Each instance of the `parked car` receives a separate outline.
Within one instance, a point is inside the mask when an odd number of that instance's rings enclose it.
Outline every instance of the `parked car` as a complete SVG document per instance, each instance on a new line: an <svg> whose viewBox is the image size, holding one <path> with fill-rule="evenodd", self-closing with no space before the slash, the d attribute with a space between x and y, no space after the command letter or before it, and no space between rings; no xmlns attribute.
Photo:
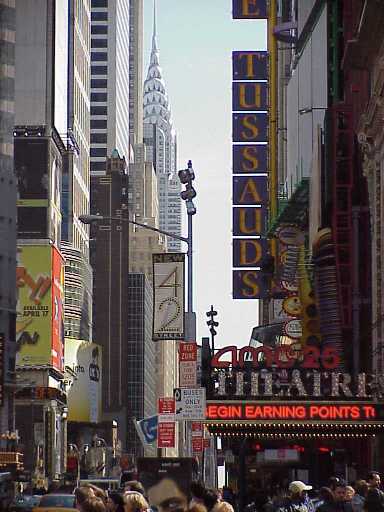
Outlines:
<svg viewBox="0 0 384 512"><path fill-rule="evenodd" d="M10 504L8 510L10 512L32 512L33 508L38 506L40 502L42 496L36 495L20 494L13 499Z"/></svg>
<svg viewBox="0 0 384 512"><path fill-rule="evenodd" d="M37 506L33 508L33 512L51 512L56 511L63 512L78 511L75 507L75 496L72 494L47 494L42 496L40 502Z"/></svg>

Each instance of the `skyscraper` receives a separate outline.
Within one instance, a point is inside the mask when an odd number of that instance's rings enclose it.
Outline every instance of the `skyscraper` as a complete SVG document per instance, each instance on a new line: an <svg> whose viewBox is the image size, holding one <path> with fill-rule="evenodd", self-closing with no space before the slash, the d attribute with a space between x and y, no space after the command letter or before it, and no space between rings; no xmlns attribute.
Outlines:
<svg viewBox="0 0 384 512"><path fill-rule="evenodd" d="M142 144L143 140L143 91L142 87L143 75L143 0L129 0L130 24L129 39L130 43L129 48L129 126L130 140L133 147L137 144Z"/></svg>
<svg viewBox="0 0 384 512"><path fill-rule="evenodd" d="M75 339L92 340L92 270L89 264L89 227L79 222L79 215L89 213L90 195L90 57L90 31L91 25L90 0L75 1L69 0L69 14L68 41L69 47L68 70L68 133L66 138L67 150L64 160L62 191L62 239L61 248L66 261L65 266L65 335Z"/></svg>
<svg viewBox="0 0 384 512"><path fill-rule="evenodd" d="M181 202L180 195L181 187L176 173L177 165L177 150L176 133L172 121L170 105L159 61L159 51L157 43L156 24L156 5L154 2L154 20L150 61L144 86L144 95L143 99L144 109L144 143L151 148L150 159L153 163L157 174L159 201L160 228L174 234L181 235ZM181 247L180 241L169 238L168 243L168 251L180 251Z"/></svg>
<svg viewBox="0 0 384 512"><path fill-rule="evenodd" d="M129 137L129 40L129 0L91 0L91 175L104 175L106 171L106 157L111 155L114 148L129 162L130 158Z"/></svg>

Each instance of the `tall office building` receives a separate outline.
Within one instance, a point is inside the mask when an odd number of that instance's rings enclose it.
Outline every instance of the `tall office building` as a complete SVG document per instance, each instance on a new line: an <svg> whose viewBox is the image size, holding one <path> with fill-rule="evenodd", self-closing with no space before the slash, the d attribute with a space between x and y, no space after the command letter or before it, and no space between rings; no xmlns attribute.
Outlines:
<svg viewBox="0 0 384 512"><path fill-rule="evenodd" d="M180 196L181 186L176 173L177 164L176 160L177 152L176 134L172 122L170 105L159 61L159 52L157 43L156 24L156 4L154 4L154 19L151 56L146 79L144 83L144 95L143 99L144 109L144 143L151 148L149 158L153 163L157 175L158 185L160 220L160 228L174 234L181 235L181 201ZM168 243L169 251L180 251L181 247L180 241L169 238Z"/></svg>
<svg viewBox="0 0 384 512"><path fill-rule="evenodd" d="M89 213L90 197L90 37L91 22L90 0L75 1L69 0L69 14L68 41L69 47L68 70L68 133L66 138L67 150L64 161L62 189L62 240L61 247L65 260L65 336L83 340L92 340L92 270L89 263L89 227L79 222L79 215Z"/></svg>
<svg viewBox="0 0 384 512"><path fill-rule="evenodd" d="M129 62L130 58L129 49L129 13L129 0L91 0L91 175L96 176L106 174L106 158L111 155L114 148L129 161L130 159L129 134Z"/></svg>
<svg viewBox="0 0 384 512"><path fill-rule="evenodd" d="M66 141L67 135L68 34L69 15L67 2L39 0L19 0L15 2L16 10L15 81L15 126L14 130L15 170L18 182L18 247L17 280L18 296L16 329L17 335L16 369L26 386L16 389L16 427L20 433L25 459L25 467L33 472L38 478L50 480L63 473L65 460L66 396L62 385L64 374L63 283L63 259L60 252L61 230L61 188L63 161L67 151Z"/></svg>
<svg viewBox="0 0 384 512"><path fill-rule="evenodd" d="M15 62L14 58L15 40L15 0L0 0L0 7L1 12L0 21L0 43L2 50L2 74L0 80L0 95L2 99L0 109L0 121L2 129L0 133L0 215L2 220L0 227L0 345L3 356L0 369L2 377L0 384L1 393L0 402L0 432L14 431L13 394L13 389L9 386L3 390L3 384L13 384L12 374L7 372L14 369L14 361L13 348L15 343L16 307L16 238L17 234L16 211L16 184L13 157L14 152L13 137L14 113L14 78Z"/></svg>
<svg viewBox="0 0 384 512"><path fill-rule="evenodd" d="M128 230L125 223L107 221L92 226L91 232L95 242L95 248L91 253L91 260L94 273L93 303L94 323L94 339L102 346L103 362L102 399L104 418L117 420L119 424L121 439L125 438L125 413L127 397L130 391L127 385L127 359L128 301L127 297L128 289ZM98 212L107 217L119 217L126 218L128 211L128 189L127 185L128 179L126 161L119 156L118 152L114 151L112 157L107 159L107 167L105 176L91 176L93 194L92 213Z"/></svg>
<svg viewBox="0 0 384 512"><path fill-rule="evenodd" d="M143 0L129 0L129 10L130 14L129 23L129 107L129 125L130 141L135 150L135 145L143 143L143 91L142 87L143 75Z"/></svg>

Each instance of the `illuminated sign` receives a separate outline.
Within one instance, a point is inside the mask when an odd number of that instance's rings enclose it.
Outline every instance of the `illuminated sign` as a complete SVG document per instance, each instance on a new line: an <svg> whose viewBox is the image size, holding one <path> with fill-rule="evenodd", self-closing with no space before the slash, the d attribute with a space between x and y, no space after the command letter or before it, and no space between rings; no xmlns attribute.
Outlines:
<svg viewBox="0 0 384 512"><path fill-rule="evenodd" d="M233 204L242 206L251 205L265 205L268 201L267 178L266 176L233 176Z"/></svg>
<svg viewBox="0 0 384 512"><path fill-rule="evenodd" d="M207 403L206 414L206 420L224 420L229 421L233 420L266 421L275 420L292 421L305 421L314 422L329 421L352 422L363 422L382 421L384 418L384 411L381 404L363 402L363 403L348 402L328 404L320 403L315 404L294 402L288 404L278 402L266 405L258 402L244 402L223 403L219 402L215 403Z"/></svg>
<svg viewBox="0 0 384 512"><path fill-rule="evenodd" d="M233 299L247 299L266 298L269 296L268 285L263 273L257 270L239 270L235 269L233 272Z"/></svg>
<svg viewBox="0 0 384 512"><path fill-rule="evenodd" d="M268 95L267 82L233 82L232 89L233 87L232 100L232 107L233 111L267 111Z"/></svg>
<svg viewBox="0 0 384 512"><path fill-rule="evenodd" d="M266 252L268 245L267 240L259 238L255 239L245 238L247 239L233 239L233 265L236 267L259 267L261 263L263 257Z"/></svg>
<svg viewBox="0 0 384 512"><path fill-rule="evenodd" d="M256 174L260 173L264 174L267 172L268 150L268 146L265 144L233 144L233 174Z"/></svg>
<svg viewBox="0 0 384 512"><path fill-rule="evenodd" d="M241 113L233 114L232 118L233 124L233 142L267 142L268 124L268 113L251 112L247 113Z"/></svg>
<svg viewBox="0 0 384 512"><path fill-rule="evenodd" d="M267 19L267 0L232 0L232 15L233 19Z"/></svg>

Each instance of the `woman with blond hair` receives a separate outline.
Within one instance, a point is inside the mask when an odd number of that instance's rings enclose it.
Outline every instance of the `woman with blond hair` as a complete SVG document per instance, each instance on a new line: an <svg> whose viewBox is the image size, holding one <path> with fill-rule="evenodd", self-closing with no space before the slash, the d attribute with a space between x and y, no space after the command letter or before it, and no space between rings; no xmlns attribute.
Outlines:
<svg viewBox="0 0 384 512"><path fill-rule="evenodd" d="M229 503L225 501L218 501L215 505L212 510L212 512L234 512L234 510L233 506Z"/></svg>
<svg viewBox="0 0 384 512"><path fill-rule="evenodd" d="M145 512L149 509L149 505L144 497L141 493L134 491L129 491L124 493L124 506L125 512Z"/></svg>

